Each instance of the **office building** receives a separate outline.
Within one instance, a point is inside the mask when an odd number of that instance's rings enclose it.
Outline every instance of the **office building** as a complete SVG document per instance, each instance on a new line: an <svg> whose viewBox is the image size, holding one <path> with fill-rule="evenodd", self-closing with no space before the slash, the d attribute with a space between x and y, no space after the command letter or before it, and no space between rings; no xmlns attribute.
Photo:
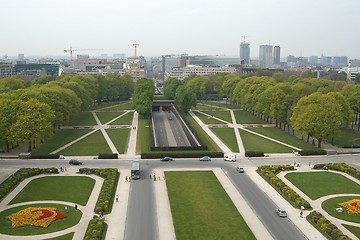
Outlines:
<svg viewBox="0 0 360 240"><path fill-rule="evenodd" d="M202 66L188 65L190 66L182 67L174 67L170 72L169 77L178 78L176 79L182 80L195 74L204 76L207 75L214 75L220 73L225 73L229 74L234 73L237 71L235 67L230 67L226 66L220 67L212 67Z"/></svg>
<svg viewBox="0 0 360 240"><path fill-rule="evenodd" d="M280 65L280 48L279 46L275 46L274 49L274 55L273 64L276 65Z"/></svg>
<svg viewBox="0 0 360 240"><path fill-rule="evenodd" d="M240 45L240 60L241 60L243 64L249 65L250 63L250 44L246 42L242 42Z"/></svg>
<svg viewBox="0 0 360 240"><path fill-rule="evenodd" d="M318 63L318 56L310 56L308 60L309 64L313 65L317 65Z"/></svg>
<svg viewBox="0 0 360 240"><path fill-rule="evenodd" d="M333 64L336 65L341 66L345 66L347 65L349 61L348 62L348 57L346 56L334 56L333 59Z"/></svg>
<svg viewBox="0 0 360 240"><path fill-rule="evenodd" d="M273 46L271 45L260 45L259 50L259 64L260 68L268 68L272 66L273 64Z"/></svg>

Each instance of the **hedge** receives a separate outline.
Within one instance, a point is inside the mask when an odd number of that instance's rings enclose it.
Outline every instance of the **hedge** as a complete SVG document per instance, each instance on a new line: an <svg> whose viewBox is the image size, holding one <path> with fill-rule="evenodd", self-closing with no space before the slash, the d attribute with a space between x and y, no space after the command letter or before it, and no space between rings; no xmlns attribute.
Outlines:
<svg viewBox="0 0 360 240"><path fill-rule="evenodd" d="M314 226L327 238L333 240L339 240L337 239L346 240L352 240L348 236L344 235L341 230L340 230L327 219L320 213L316 211L313 211L306 217L309 222Z"/></svg>
<svg viewBox="0 0 360 240"><path fill-rule="evenodd" d="M59 159L60 157L60 155L58 154L48 154L40 155L36 155L30 154L32 155L28 158L33 159Z"/></svg>
<svg viewBox="0 0 360 240"><path fill-rule="evenodd" d="M21 168L8 178L2 183L0 185L0 201L17 186L20 182L29 177L38 175L43 174L57 174L59 169L55 168L47 168L43 169L37 168Z"/></svg>
<svg viewBox="0 0 360 240"><path fill-rule="evenodd" d="M246 151L245 153L245 157L263 157L265 156L263 152L250 151Z"/></svg>
<svg viewBox="0 0 360 240"><path fill-rule="evenodd" d="M326 151L322 149L317 149L319 150L305 150L299 151L299 154L302 156L319 155L327 155L327 152Z"/></svg>
<svg viewBox="0 0 360 240"><path fill-rule="evenodd" d="M115 193L119 177L119 173L117 169L115 168L110 168L100 169L96 168L90 169L92 168L80 168L79 171L80 174L94 174L103 178L104 178L104 182L101 189L96 205L94 210L96 214L97 213L101 211L102 211L106 214L110 213L111 211L115 195Z"/></svg>
<svg viewBox="0 0 360 240"><path fill-rule="evenodd" d="M101 240L105 239L106 232L107 228L107 224L100 218L97 216L93 216L95 217L91 220L90 220L85 234L83 239L86 240Z"/></svg>
<svg viewBox="0 0 360 240"><path fill-rule="evenodd" d="M100 154L98 155L98 159L118 159L118 154L116 153L109 154L103 153L105 154Z"/></svg>
<svg viewBox="0 0 360 240"><path fill-rule="evenodd" d="M295 170L294 166L286 165L276 165L272 166L262 166L258 167L257 172L274 188L286 199L289 203L298 208L301 208L302 205L306 209L310 209L312 208L309 202L308 202L303 198L296 193L293 189L288 186L279 178L275 175L281 171L286 171Z"/></svg>
<svg viewBox="0 0 360 240"><path fill-rule="evenodd" d="M350 175L359 180L360 180L360 171L350 166L345 163L328 163L324 164L318 164L314 165L314 169L326 169L323 167L326 167L328 169L337 171L344 172Z"/></svg>
<svg viewBox="0 0 360 240"><path fill-rule="evenodd" d="M172 153L164 152L152 152L142 153L141 155L141 159L153 159L160 158L158 159L168 156L170 156L174 158L199 158L205 156L209 156L213 158L223 158L224 156L225 155L221 152L198 151L192 151L190 152L170 152Z"/></svg>

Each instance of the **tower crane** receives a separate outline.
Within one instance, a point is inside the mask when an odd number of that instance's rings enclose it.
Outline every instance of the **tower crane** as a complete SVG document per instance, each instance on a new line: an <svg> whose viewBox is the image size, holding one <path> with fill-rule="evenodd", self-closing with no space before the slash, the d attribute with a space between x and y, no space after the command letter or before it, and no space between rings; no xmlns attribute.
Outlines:
<svg viewBox="0 0 360 240"><path fill-rule="evenodd" d="M65 49L64 52L69 52L70 54L70 60L72 67L73 69L74 67L73 56L73 52L80 51L87 51L100 50L104 50L102 49L73 49L71 45L69 48L70 49Z"/></svg>
<svg viewBox="0 0 360 240"><path fill-rule="evenodd" d="M249 36L243 35L241 36L243 39L244 44L246 41L246 37L250 37Z"/></svg>

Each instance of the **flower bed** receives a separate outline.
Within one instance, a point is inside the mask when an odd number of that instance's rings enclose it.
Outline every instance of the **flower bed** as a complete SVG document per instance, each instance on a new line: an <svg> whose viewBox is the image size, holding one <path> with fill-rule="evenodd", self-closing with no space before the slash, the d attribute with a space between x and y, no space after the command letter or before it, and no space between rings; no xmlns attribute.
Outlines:
<svg viewBox="0 0 360 240"><path fill-rule="evenodd" d="M341 206L345 208L349 214L360 214L360 199L352 199L352 200L342 203L338 204Z"/></svg>
<svg viewBox="0 0 360 240"><path fill-rule="evenodd" d="M47 207L48 208L38 207L28 207L28 208L21 210L6 217L6 218L10 220L12 228L15 228L25 226L34 226L47 228L52 222L59 219L66 218L66 215L62 214L57 208L53 208Z"/></svg>

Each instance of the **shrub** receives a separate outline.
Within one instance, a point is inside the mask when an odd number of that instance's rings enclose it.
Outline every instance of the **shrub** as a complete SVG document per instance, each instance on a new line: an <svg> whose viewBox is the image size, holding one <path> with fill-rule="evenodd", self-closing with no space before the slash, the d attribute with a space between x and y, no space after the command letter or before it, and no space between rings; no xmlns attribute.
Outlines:
<svg viewBox="0 0 360 240"><path fill-rule="evenodd" d="M263 157L265 156L263 152L248 151L245 152L245 157Z"/></svg>
<svg viewBox="0 0 360 240"><path fill-rule="evenodd" d="M100 218L96 216L93 216L95 217L91 220L89 222L85 235L83 239L86 240L99 240L104 239L104 236L106 232L107 226L107 224Z"/></svg>
<svg viewBox="0 0 360 240"><path fill-rule="evenodd" d="M273 166L262 166L258 167L257 172L272 186L289 202L293 205L299 208L303 205L305 209L311 209L311 205L304 199L296 193L293 189L288 186L280 179L275 175L281 171L287 171L294 170L294 166L286 165L275 165Z"/></svg>
<svg viewBox="0 0 360 240"><path fill-rule="evenodd" d="M360 171L350 166L345 163L328 163L324 164L318 164L314 165L314 169L327 169L344 172L350 175L359 180L360 180Z"/></svg>
<svg viewBox="0 0 360 240"><path fill-rule="evenodd" d="M322 149L317 149L319 150L305 150L299 151L299 154L302 156L317 155L326 155L327 153L326 151Z"/></svg>
<svg viewBox="0 0 360 240"><path fill-rule="evenodd" d="M33 153L30 157L30 159L59 159L60 157L60 155L58 154L51 154L37 155L33 155Z"/></svg>
<svg viewBox="0 0 360 240"><path fill-rule="evenodd" d="M110 154L106 154L106 153L104 154L100 154L98 155L98 159L118 159L118 154L116 153Z"/></svg>

